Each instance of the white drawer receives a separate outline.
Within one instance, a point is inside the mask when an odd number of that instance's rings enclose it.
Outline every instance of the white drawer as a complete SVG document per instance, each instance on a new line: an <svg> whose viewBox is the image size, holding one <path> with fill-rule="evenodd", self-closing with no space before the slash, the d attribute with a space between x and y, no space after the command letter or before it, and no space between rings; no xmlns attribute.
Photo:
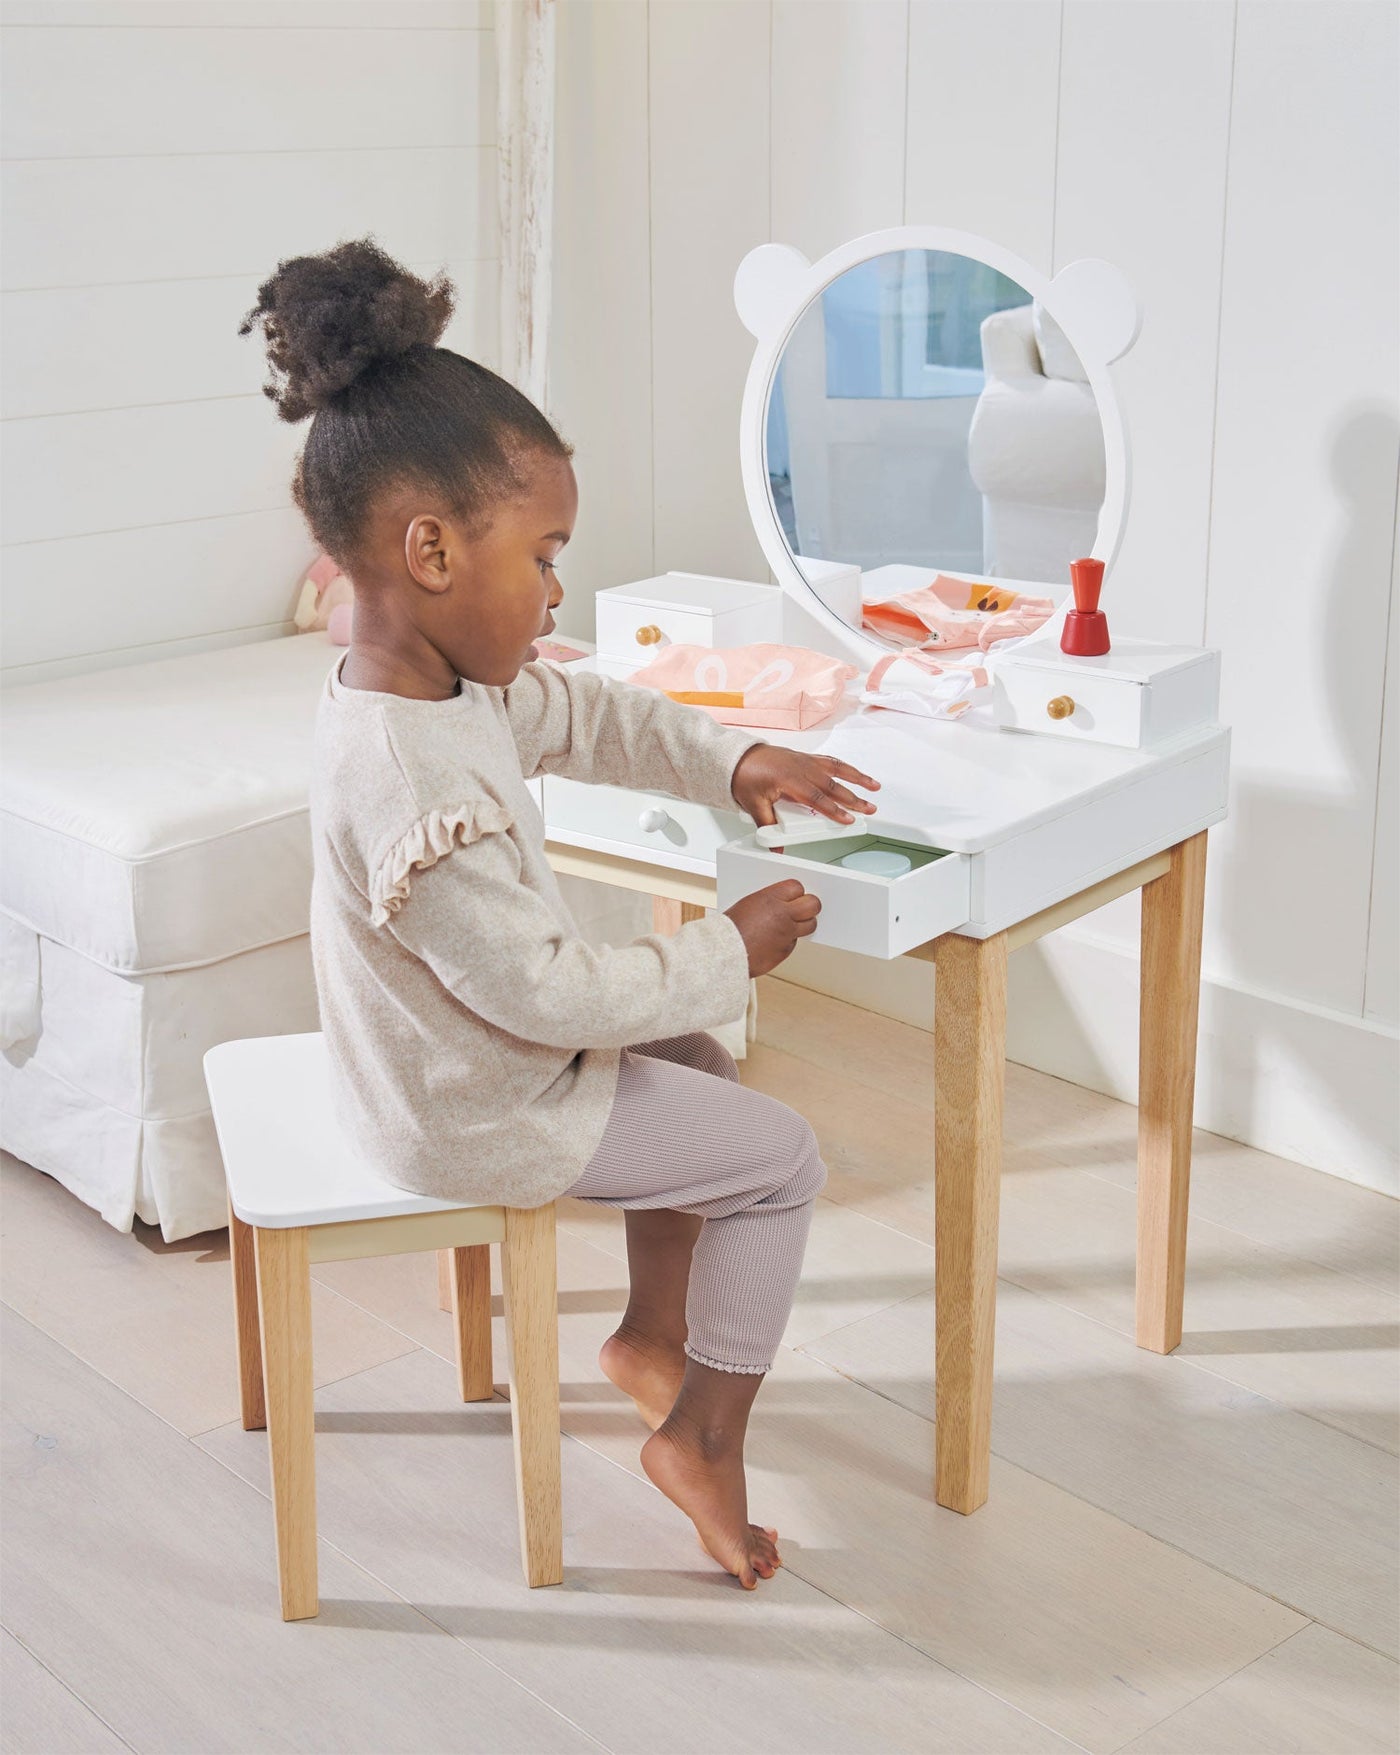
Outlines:
<svg viewBox="0 0 1400 1755"><path fill-rule="evenodd" d="M663 794L581 782L546 774L543 778L543 814L547 830L563 830L636 847L651 853L677 853L702 862L713 861L720 846L753 824L744 812L716 810L692 801L679 800Z"/></svg>
<svg viewBox="0 0 1400 1755"><path fill-rule="evenodd" d="M786 878L796 878L823 903L813 938L815 942L888 960L919 945L968 923L970 912L970 864L968 856L888 841L884 837L844 836L831 841L800 844L781 852L761 848L753 832L720 846L717 856L718 907L725 910L742 897ZM847 868L831 861L879 841L926 862L897 877L887 878Z"/></svg>
<svg viewBox="0 0 1400 1755"><path fill-rule="evenodd" d="M782 593L779 587L674 572L654 579L603 590L596 595L596 645L599 658L647 663L667 644L691 644L715 647L731 647L782 640Z"/></svg>
<svg viewBox="0 0 1400 1755"><path fill-rule="evenodd" d="M1214 726L1218 714L1219 656L1215 651L1161 646L1146 642L1123 642L1102 658L1041 657L1042 646L1015 649L989 664L994 716L999 724L1010 729L1131 748L1146 748L1187 732Z"/></svg>

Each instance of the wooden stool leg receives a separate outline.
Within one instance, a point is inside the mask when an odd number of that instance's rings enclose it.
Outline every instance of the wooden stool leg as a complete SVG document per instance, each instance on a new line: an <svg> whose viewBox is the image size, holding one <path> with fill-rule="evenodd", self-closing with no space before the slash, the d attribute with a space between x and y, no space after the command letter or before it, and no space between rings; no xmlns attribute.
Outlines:
<svg viewBox="0 0 1400 1755"><path fill-rule="evenodd" d="M282 1616L285 1621L314 1617L318 1611L314 1450L314 1423L309 1258L306 1228L254 1229L264 1380Z"/></svg>
<svg viewBox="0 0 1400 1755"><path fill-rule="evenodd" d="M1207 836L1203 832L1172 848L1170 871L1142 888L1136 1341L1140 1347L1168 1354L1181 1343Z"/></svg>
<svg viewBox="0 0 1400 1755"><path fill-rule="evenodd" d="M449 1257L460 1396L464 1402L488 1400L493 1396L490 1259L489 1244L458 1247L443 1253Z"/></svg>
<svg viewBox="0 0 1400 1755"><path fill-rule="evenodd" d="M261 1329L258 1307L255 1255L252 1229L234 1214L231 1200L229 1206L230 1255L233 1283L241 1420L244 1430L260 1430L266 1426L261 1353Z"/></svg>
<svg viewBox="0 0 1400 1755"><path fill-rule="evenodd" d="M988 1493L1004 1083L1007 947L1004 933L982 941L950 935L938 942L936 953L935 1044L936 1500L942 1505L968 1515L984 1503Z"/></svg>
<svg viewBox="0 0 1400 1755"><path fill-rule="evenodd" d="M501 1252L521 1554L527 1584L533 1587L562 1582L562 1523L555 1211L553 1204L535 1209L505 1209L506 1230Z"/></svg>
<svg viewBox="0 0 1400 1755"><path fill-rule="evenodd" d="M438 1294L438 1302L440 1310L451 1313L453 1309L452 1295L453 1273L452 1259L453 1255L452 1248L437 1250Z"/></svg>

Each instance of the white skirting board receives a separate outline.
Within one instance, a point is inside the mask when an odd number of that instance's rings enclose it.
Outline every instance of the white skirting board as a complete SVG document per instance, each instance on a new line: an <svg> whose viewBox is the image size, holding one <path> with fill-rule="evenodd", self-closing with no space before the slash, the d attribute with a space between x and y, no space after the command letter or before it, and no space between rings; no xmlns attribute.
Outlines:
<svg viewBox="0 0 1400 1755"><path fill-rule="evenodd" d="M1400 1035L1390 1026L1311 1007L1213 979L1203 975L1195 1116L1198 1127L1392 1195L1400 1194L1400 1125L1395 1094L1400 1087ZM1008 1059L1126 1101L1137 1100L1138 964L1134 949L1073 926L1013 954L1009 962ZM931 1031L934 1001L932 965L908 961L884 964L804 944L783 968L781 977Z"/></svg>

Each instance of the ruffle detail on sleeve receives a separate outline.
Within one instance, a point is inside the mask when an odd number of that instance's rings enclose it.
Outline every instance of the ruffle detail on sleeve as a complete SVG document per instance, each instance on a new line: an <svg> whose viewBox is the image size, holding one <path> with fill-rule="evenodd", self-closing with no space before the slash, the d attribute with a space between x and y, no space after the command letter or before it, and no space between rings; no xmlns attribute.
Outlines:
<svg viewBox="0 0 1400 1755"><path fill-rule="evenodd" d="M419 819L384 855L370 881L371 925L383 926L409 896L411 872L430 867L459 845L468 845L485 834L505 830L513 820L509 811L493 799L480 799L451 812L432 810Z"/></svg>

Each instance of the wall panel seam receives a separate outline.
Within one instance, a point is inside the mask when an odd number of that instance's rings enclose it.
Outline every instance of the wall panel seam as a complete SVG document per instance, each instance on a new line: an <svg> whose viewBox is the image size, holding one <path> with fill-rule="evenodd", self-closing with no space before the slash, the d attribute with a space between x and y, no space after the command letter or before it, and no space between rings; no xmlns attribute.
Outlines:
<svg viewBox="0 0 1400 1755"><path fill-rule="evenodd" d="M231 148L200 150L188 152L102 153L0 156L0 167L33 164L148 162L154 160L180 161L207 158L241 159L254 157L323 155L328 154L475 151L498 150L498 142L493 139L447 142L332 146L319 143L281 148Z"/></svg>
<svg viewBox="0 0 1400 1755"><path fill-rule="evenodd" d="M1205 576L1202 598L1199 644L1206 645L1209 621L1216 451L1220 413L1220 374L1224 292L1230 187L1230 159L1235 97L1239 9L1238 0L1234 0L1232 12L1231 66L1224 147L1224 167L1215 331L1215 363L1212 392L1212 417L1210 431L1210 453L1207 477L1205 534Z"/></svg>
<svg viewBox="0 0 1400 1755"><path fill-rule="evenodd" d="M221 272L217 274L156 277L112 281L107 280L41 284L32 286L18 285L0 289L0 299L18 295L96 291L112 288L197 284L209 282L254 279L265 273L265 268L232 272ZM459 252L429 260L420 258L406 260L404 265L416 270L431 270L453 263L491 265L499 262L499 253L484 255L465 255Z"/></svg>
<svg viewBox="0 0 1400 1755"><path fill-rule="evenodd" d="M1061 111L1063 98L1065 13L1067 0L1059 0L1056 76L1056 107L1053 150L1052 155L1053 172L1051 194L1050 239L1050 262L1043 266L1052 279L1059 267L1057 259L1057 227L1060 162Z"/></svg>
<svg viewBox="0 0 1400 1755"><path fill-rule="evenodd" d="M146 521L132 526L111 527L98 530L74 532L56 536L4 542L0 547L0 552L7 552L60 542L85 540L90 538L129 533L142 530L192 525L234 518L257 516L296 509L290 500L267 506L244 508L223 513L203 514L194 517Z"/></svg>
<svg viewBox="0 0 1400 1755"><path fill-rule="evenodd" d="M1382 671L1381 708L1377 753L1375 798L1371 832L1371 872L1368 893L1367 925L1365 939L1366 956L1363 971L1362 996L1362 1015L1366 1016L1371 983L1371 948L1376 919L1377 887L1376 875L1382 780L1384 773L1384 744L1386 729L1386 703L1392 657L1392 626L1395 614L1396 550L1400 540L1400 476L1398 476L1393 511L1390 578L1391 584L1387 608L1385 635L1385 660Z"/></svg>

